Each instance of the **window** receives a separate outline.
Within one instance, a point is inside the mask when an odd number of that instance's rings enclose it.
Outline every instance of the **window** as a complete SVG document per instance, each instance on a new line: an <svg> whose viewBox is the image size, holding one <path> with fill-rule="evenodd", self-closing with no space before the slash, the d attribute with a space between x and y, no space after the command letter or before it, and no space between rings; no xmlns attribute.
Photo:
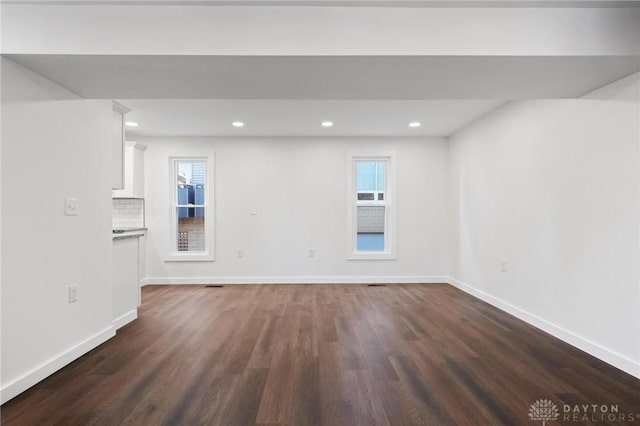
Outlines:
<svg viewBox="0 0 640 426"><path fill-rule="evenodd" d="M348 204L349 241L348 254L348 259L395 259L395 235L394 229L395 217L392 202L392 188L396 181L390 173L394 171L393 164L393 154L382 156L360 156L350 155L348 163L348 191L349 195Z"/></svg>
<svg viewBox="0 0 640 426"><path fill-rule="evenodd" d="M170 162L171 178L171 186L170 190L171 208L170 252L168 260L183 260L187 261L208 260L213 260L213 229L212 210L211 172L213 161L212 156L208 157L180 158L172 158Z"/></svg>

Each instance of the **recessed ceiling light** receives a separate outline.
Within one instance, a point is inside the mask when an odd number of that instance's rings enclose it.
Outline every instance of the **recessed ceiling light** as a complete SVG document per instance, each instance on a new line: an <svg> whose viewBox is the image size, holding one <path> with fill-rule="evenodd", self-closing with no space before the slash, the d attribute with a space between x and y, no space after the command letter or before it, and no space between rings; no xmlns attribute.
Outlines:
<svg viewBox="0 0 640 426"><path fill-rule="evenodd" d="M414 128L420 127L421 125L421 123L416 121L409 123L409 127Z"/></svg>
<svg viewBox="0 0 640 426"><path fill-rule="evenodd" d="M331 121L324 121L320 124L324 127L331 127L333 126L333 122Z"/></svg>
<svg viewBox="0 0 640 426"><path fill-rule="evenodd" d="M240 127L244 127L244 123L240 121L234 121L232 124L232 126L240 128Z"/></svg>
<svg viewBox="0 0 640 426"><path fill-rule="evenodd" d="M127 121L126 123L125 121L125 125L131 127L138 127L138 123L136 122L131 121Z"/></svg>

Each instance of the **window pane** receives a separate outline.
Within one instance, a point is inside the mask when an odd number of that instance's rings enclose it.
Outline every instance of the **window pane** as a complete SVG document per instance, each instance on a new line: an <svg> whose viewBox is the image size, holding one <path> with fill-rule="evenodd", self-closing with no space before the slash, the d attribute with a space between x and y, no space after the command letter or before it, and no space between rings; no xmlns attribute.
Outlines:
<svg viewBox="0 0 640 426"><path fill-rule="evenodd" d="M180 252L205 252L205 224L206 170L206 161L177 161L175 170L177 186L176 191L176 249Z"/></svg>
<svg viewBox="0 0 640 426"><path fill-rule="evenodd" d="M383 192L385 187L385 162L379 161L380 162L376 162L376 167L377 171L376 175L376 191L381 192Z"/></svg>
<svg viewBox="0 0 640 426"><path fill-rule="evenodd" d="M384 237L385 229L385 206L357 206L357 251L384 251L385 247Z"/></svg>
<svg viewBox="0 0 640 426"><path fill-rule="evenodd" d="M177 223L177 251L184 252L201 252L205 251L205 233L204 208L192 209L194 208L177 208L178 212ZM180 216L180 209L189 210L202 210L202 217L188 216Z"/></svg>
<svg viewBox="0 0 640 426"><path fill-rule="evenodd" d="M375 191L375 187L376 181L375 177L376 173L376 162L366 161L357 161L356 164L357 186L357 191Z"/></svg>
<svg viewBox="0 0 640 426"><path fill-rule="evenodd" d="M178 184L193 185L201 184L205 184L205 173L206 167L204 162L200 161L181 161L177 163L178 165Z"/></svg>
<svg viewBox="0 0 640 426"><path fill-rule="evenodd" d="M205 195L204 184L195 184L194 187L194 205L205 205ZM194 210L194 217L199 217L204 218L204 207L196 207Z"/></svg>
<svg viewBox="0 0 640 426"><path fill-rule="evenodd" d="M380 192L384 192L385 186L385 161L356 161L356 175L357 185L356 189L358 194L357 199L360 200L382 201L384 197L380 196L376 197L373 193Z"/></svg>
<svg viewBox="0 0 640 426"><path fill-rule="evenodd" d="M192 162L177 162L177 203L181 205L205 205L205 193L206 167L205 163L196 161Z"/></svg>

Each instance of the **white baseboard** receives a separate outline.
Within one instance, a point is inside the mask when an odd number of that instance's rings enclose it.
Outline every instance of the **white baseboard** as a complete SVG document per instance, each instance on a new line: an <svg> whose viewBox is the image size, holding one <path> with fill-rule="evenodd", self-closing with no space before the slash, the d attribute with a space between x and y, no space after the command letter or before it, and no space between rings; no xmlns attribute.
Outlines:
<svg viewBox="0 0 640 426"><path fill-rule="evenodd" d="M35 368L17 379L3 386L0 391L0 403L3 404L41 381L83 355L111 338L115 335L115 327L111 325L102 330Z"/></svg>
<svg viewBox="0 0 640 426"><path fill-rule="evenodd" d="M533 326L542 330L567 343L603 361L640 379L640 362L634 360L605 347L546 320L487 293L455 279L449 276L448 282L459 289L488 303L524 321Z"/></svg>
<svg viewBox="0 0 640 426"><path fill-rule="evenodd" d="M137 308L128 312L113 320L112 324L116 329L116 330L131 322L136 319L137 319L137 313L138 315Z"/></svg>
<svg viewBox="0 0 640 426"><path fill-rule="evenodd" d="M153 284L158 285L192 284L355 284L376 283L385 284L434 283L448 283L449 278L446 276L310 276L273 276L269 277L183 277L147 278L142 281L142 286Z"/></svg>

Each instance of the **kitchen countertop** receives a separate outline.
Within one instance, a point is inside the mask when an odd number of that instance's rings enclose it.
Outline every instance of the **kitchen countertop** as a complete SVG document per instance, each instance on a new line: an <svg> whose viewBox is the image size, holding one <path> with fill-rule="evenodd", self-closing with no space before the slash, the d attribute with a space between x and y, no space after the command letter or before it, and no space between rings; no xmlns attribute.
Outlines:
<svg viewBox="0 0 640 426"><path fill-rule="evenodd" d="M112 239L113 241L131 238L137 238L145 235L147 228L145 227L139 227L135 228L117 228L112 230Z"/></svg>

